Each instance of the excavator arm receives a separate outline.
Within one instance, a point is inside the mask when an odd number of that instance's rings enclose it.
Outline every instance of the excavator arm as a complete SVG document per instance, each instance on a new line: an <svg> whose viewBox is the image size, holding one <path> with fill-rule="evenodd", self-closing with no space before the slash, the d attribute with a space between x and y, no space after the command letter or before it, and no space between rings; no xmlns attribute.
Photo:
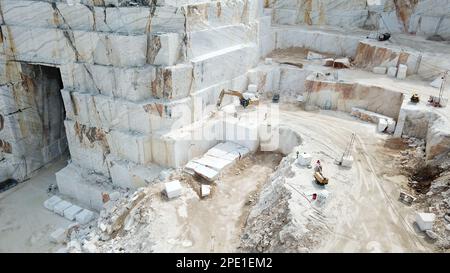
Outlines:
<svg viewBox="0 0 450 273"><path fill-rule="evenodd" d="M221 94L220 92L219 98L217 103L217 107L220 107L223 99L224 95L229 95L238 97L240 101L240 104L245 108L251 103L250 99L245 99L241 92L233 90L228 90L222 89Z"/></svg>

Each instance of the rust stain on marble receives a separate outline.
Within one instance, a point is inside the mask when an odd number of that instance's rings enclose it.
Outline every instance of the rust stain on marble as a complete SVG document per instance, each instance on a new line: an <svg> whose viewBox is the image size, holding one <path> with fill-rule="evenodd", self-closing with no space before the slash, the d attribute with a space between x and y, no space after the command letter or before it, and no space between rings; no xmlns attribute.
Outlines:
<svg viewBox="0 0 450 273"><path fill-rule="evenodd" d="M410 18L415 8L419 1L420 0L394 0L394 3L396 11L397 18L400 20L404 28L404 32L409 32L409 24Z"/></svg>
<svg viewBox="0 0 450 273"><path fill-rule="evenodd" d="M11 154L12 152L12 147L10 143L4 140L0 139L0 146L1 150L5 153Z"/></svg>
<svg viewBox="0 0 450 273"><path fill-rule="evenodd" d="M311 16L312 8L312 0L303 0L304 12L304 20L306 24L311 25L313 24Z"/></svg>

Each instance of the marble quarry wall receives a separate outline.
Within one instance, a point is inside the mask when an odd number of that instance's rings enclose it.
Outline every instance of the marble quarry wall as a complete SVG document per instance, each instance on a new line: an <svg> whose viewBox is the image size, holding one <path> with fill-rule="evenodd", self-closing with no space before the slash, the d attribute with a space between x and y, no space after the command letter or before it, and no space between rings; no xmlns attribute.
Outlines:
<svg viewBox="0 0 450 273"><path fill-rule="evenodd" d="M385 89L380 87L365 85L359 83L345 82L337 82L326 79L318 78L314 75L309 75L306 80L305 85L306 91L304 94L304 98L308 103L319 107L322 109L343 111L346 112L351 112L354 107L365 109L397 120L403 101L403 93Z"/></svg>
<svg viewBox="0 0 450 273"><path fill-rule="evenodd" d="M328 25L345 27L347 28L352 27L368 29L379 29L383 31L413 33L424 36L440 35L445 38L450 38L450 1L446 0L265 0L265 8L269 8L273 9L273 20L274 24L291 25L301 24L314 25Z"/></svg>
<svg viewBox="0 0 450 273"><path fill-rule="evenodd" d="M262 32L258 19L262 12L262 2L255 0L234 0L212 1L180 0L131 1L121 0L64 0L56 1L0 0L1 31L0 64L1 79L0 88L0 118L1 167L5 176L21 179L29 175L31 170L41 166L50 160L53 155L62 153L68 145L72 162L60 173L58 181L63 194L68 183L60 182L69 176L89 180L82 175L96 173L93 182L103 180L113 185L132 188L148 182L164 167L178 167L213 146L218 140L203 141L191 139L193 132L206 129L207 108L214 106L222 88L245 90L247 86L247 71L256 65L259 58L258 38ZM33 149L25 149L42 155L27 155L23 150L22 142L34 144ZM49 85L46 101L42 101L42 92L39 84L45 83ZM189 149L185 154L176 153L181 147ZM73 182L70 187L81 189ZM58 149L50 146L58 143ZM52 153L46 159L45 154Z"/></svg>

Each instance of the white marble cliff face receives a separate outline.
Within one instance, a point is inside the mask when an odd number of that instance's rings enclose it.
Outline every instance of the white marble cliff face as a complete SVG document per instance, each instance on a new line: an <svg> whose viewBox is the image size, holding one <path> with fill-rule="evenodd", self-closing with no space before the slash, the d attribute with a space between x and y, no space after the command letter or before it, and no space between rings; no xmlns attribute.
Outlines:
<svg viewBox="0 0 450 273"><path fill-rule="evenodd" d="M11 63L35 63L59 68L64 87L61 91L66 112L66 133L73 162L83 168L90 169L109 177L113 166L123 166L114 168L115 182L119 183L120 170L137 170L141 171L139 166L149 166L154 163L169 166L178 166L209 148L216 140L206 141L192 145L185 154L177 152L192 141L180 141L175 137L165 137L170 132L204 119L208 107L215 105L218 95L223 88L243 90L248 86L246 72L255 65L259 57L258 36L262 32L257 20L263 9L258 0L245 0L200 1L196 0L158 0L156 5L139 1L139 7L128 1L66 0L58 1L0 0L1 18L5 23L1 26L2 36L0 51L0 76L1 82L0 105L11 112L24 108L21 100L11 101L8 95L12 92L8 85L14 82L23 82L19 77L12 77ZM2 122L6 126L0 138L5 138L2 145L8 148L12 145L15 151L20 151L19 135L10 132L20 132L19 120L31 121L36 120L30 111L24 110L17 115ZM128 164L109 164L114 161ZM33 130L34 135L40 135L39 131ZM6 131L10 136L6 142Z"/></svg>
<svg viewBox="0 0 450 273"><path fill-rule="evenodd" d="M312 0L270 0L266 7L273 9L273 16L274 23L278 24L293 25L297 24L318 25L327 25L338 26L346 28L356 27L360 27L375 29L379 27L381 31L414 33L425 36L437 34L446 37L450 36L450 19L448 15L450 12L450 1L446 0L400 0L396 1L392 0L342 0L338 1L328 0L310 1Z"/></svg>

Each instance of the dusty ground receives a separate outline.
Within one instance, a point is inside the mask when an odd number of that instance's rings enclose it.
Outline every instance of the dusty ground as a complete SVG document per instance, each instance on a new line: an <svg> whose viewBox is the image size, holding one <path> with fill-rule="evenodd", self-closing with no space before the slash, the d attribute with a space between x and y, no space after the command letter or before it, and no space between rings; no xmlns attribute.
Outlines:
<svg viewBox="0 0 450 273"><path fill-rule="evenodd" d="M290 106L279 112L282 122L288 124L294 129L301 133L303 137L313 145L334 151L336 159L343 150L352 132L356 133L357 137L353 154L355 161L352 170L351 187L339 187L339 181L331 181L333 195L339 200L332 200L340 206L330 206L333 208L326 212L330 226L329 233L314 251L323 252L405 252L428 251L432 248L422 240L423 234L418 234L414 227L414 210L397 201L401 187L407 183L407 178L397 174L390 163L393 159L393 151L385 145L389 136L376 133L375 125L355 120L347 115L334 112L324 111L317 113L298 111L293 110Z"/></svg>
<svg viewBox="0 0 450 273"><path fill-rule="evenodd" d="M49 197L46 191L49 184L56 184L55 172L66 166L66 160L62 159L51 165L40 170L38 174L31 179L7 191L0 194L0 252L53 252L62 246L54 244L49 241L49 234L57 228L68 226L71 222L47 210L43 206L43 202Z"/></svg>
<svg viewBox="0 0 450 273"><path fill-rule="evenodd" d="M257 191L281 160L281 155L277 154L263 153L258 154L244 159L235 166L225 172L214 188L214 195L210 198L200 201L192 200L187 203L188 209L187 228L186 232L190 233L193 243L193 247L188 251L231 252L235 251L240 242L240 236L241 230L246 220L250 207L251 200L255 199Z"/></svg>
<svg viewBox="0 0 450 273"><path fill-rule="evenodd" d="M212 195L204 199L200 198L198 194L201 180L197 181L189 175L181 173L173 175L170 179L179 179L183 186L182 196L169 201L161 193L163 189L163 184L152 185L144 190L146 196L131 211L124 221L124 227L115 238L102 242L97 240L98 235L92 234L91 238L96 241L100 252L234 252L238 246L242 227L245 222L251 203L255 198L255 193L278 164L281 159L280 155L272 153L259 153L245 158L221 174L220 178L213 184Z"/></svg>

